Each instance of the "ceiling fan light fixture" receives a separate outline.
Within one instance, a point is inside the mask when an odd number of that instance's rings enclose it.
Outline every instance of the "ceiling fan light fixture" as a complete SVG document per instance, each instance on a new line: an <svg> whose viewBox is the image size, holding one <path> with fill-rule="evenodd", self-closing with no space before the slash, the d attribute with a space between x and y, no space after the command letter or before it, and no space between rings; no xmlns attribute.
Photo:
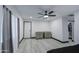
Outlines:
<svg viewBox="0 0 79 59"><path fill-rule="evenodd" d="M32 16L28 17L32 19L33 17Z"/></svg>
<svg viewBox="0 0 79 59"><path fill-rule="evenodd" d="M45 15L44 18L48 18L48 15Z"/></svg>

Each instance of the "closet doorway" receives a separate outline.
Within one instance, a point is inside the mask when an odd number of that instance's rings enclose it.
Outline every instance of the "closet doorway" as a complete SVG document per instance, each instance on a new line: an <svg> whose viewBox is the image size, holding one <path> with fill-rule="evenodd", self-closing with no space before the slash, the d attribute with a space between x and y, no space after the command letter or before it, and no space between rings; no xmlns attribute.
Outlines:
<svg viewBox="0 0 79 59"><path fill-rule="evenodd" d="M68 25L68 39L72 41L73 43L74 39L74 22L69 22Z"/></svg>

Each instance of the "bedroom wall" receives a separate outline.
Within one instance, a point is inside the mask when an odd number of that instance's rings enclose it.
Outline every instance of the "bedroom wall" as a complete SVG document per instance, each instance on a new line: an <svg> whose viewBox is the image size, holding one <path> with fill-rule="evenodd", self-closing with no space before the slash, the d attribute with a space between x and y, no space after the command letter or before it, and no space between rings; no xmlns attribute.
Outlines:
<svg viewBox="0 0 79 59"><path fill-rule="evenodd" d="M23 20L24 19L20 18L20 37L19 41L21 41L23 37Z"/></svg>
<svg viewBox="0 0 79 59"><path fill-rule="evenodd" d="M14 50L13 48L14 52L17 50L18 46L18 34L17 27L18 29L17 24L17 17L13 15L12 16L12 37L13 41L12 39L13 43L13 46Z"/></svg>
<svg viewBox="0 0 79 59"><path fill-rule="evenodd" d="M69 17L65 16L63 17L62 18L62 25L63 37L63 41L69 41L68 38L68 21Z"/></svg>
<svg viewBox="0 0 79 59"><path fill-rule="evenodd" d="M53 35L51 36L61 41L69 41L68 36L68 23L69 21L68 20L72 21L71 20L73 21L74 19L73 15L72 17L70 16L63 16L63 17L56 19L51 22L51 31ZM72 31L73 34L72 35L73 37L72 37L74 41L74 25L73 23L73 33Z"/></svg>
<svg viewBox="0 0 79 59"><path fill-rule="evenodd" d="M79 12L78 12L74 14L74 18L75 22L74 23L74 39L77 44L79 44Z"/></svg>
<svg viewBox="0 0 79 59"><path fill-rule="evenodd" d="M51 27L52 37L53 37L61 41L63 41L63 37L62 24L62 18L57 18L59 19L56 19L50 22Z"/></svg>
<svg viewBox="0 0 79 59"><path fill-rule="evenodd" d="M46 31L50 31L50 26L49 25L50 23L49 22L41 21L32 21L32 37L35 37L35 32L41 32Z"/></svg>

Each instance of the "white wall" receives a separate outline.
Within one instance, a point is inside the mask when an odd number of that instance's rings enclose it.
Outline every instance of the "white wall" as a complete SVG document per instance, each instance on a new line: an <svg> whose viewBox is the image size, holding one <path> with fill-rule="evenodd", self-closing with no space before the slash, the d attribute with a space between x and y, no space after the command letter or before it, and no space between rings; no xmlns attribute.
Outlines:
<svg viewBox="0 0 79 59"><path fill-rule="evenodd" d="M76 14L75 12L74 21L75 19L74 26L74 38L75 42L79 44L79 12L77 12Z"/></svg>
<svg viewBox="0 0 79 59"><path fill-rule="evenodd" d="M35 37L35 32L39 32L50 31L50 29L49 22L39 21L32 21L32 37Z"/></svg>
<svg viewBox="0 0 79 59"><path fill-rule="evenodd" d="M12 37L13 41L12 39L13 43L14 52L17 50L18 46L18 38L17 34L18 36L17 25L17 17L13 15L12 16Z"/></svg>
<svg viewBox="0 0 79 59"><path fill-rule="evenodd" d="M62 18L57 18L59 19L56 19L50 22L51 26L52 37L53 37L60 40L61 41L63 41L63 37L62 26Z"/></svg>
<svg viewBox="0 0 79 59"><path fill-rule="evenodd" d="M32 37L35 37L35 32L36 32L40 31L38 32L43 31L48 31L52 32L52 37L53 37L60 40L61 41L68 41L64 39L65 35L62 34L64 34L63 31L64 33L63 28L64 28L63 25L65 23L61 23L66 21L62 21L62 17L57 19L56 19L50 22L38 21L33 21L32 24ZM65 33L66 33L66 32L65 31Z"/></svg>
<svg viewBox="0 0 79 59"><path fill-rule="evenodd" d="M1 4L0 7L0 53L1 51L2 46L1 48L2 45L2 30L3 18L3 8L2 10L3 6Z"/></svg>
<svg viewBox="0 0 79 59"><path fill-rule="evenodd" d="M65 17L67 16L63 17L62 18L62 25L63 37L63 41L69 41L68 38L68 33L69 35L68 30L68 18L70 21L72 19L69 19L69 17Z"/></svg>
<svg viewBox="0 0 79 59"><path fill-rule="evenodd" d="M20 18L20 37L19 41L21 41L23 37L23 20L24 19Z"/></svg>

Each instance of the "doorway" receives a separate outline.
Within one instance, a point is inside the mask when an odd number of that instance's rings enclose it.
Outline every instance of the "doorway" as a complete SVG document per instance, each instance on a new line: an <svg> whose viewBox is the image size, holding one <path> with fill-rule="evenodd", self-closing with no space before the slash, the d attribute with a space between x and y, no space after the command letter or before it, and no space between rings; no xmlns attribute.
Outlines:
<svg viewBox="0 0 79 59"><path fill-rule="evenodd" d="M18 46L19 48L20 36L20 21L18 17L17 19L17 25L18 29L17 27L18 37Z"/></svg>
<svg viewBox="0 0 79 59"><path fill-rule="evenodd" d="M73 43L74 39L74 22L69 22L68 25L68 39L72 41Z"/></svg>
<svg viewBox="0 0 79 59"><path fill-rule="evenodd" d="M27 39L31 38L32 36L32 22L28 21L24 21L23 25L24 23L23 28L24 29L23 32L24 30L23 35L26 40Z"/></svg>

